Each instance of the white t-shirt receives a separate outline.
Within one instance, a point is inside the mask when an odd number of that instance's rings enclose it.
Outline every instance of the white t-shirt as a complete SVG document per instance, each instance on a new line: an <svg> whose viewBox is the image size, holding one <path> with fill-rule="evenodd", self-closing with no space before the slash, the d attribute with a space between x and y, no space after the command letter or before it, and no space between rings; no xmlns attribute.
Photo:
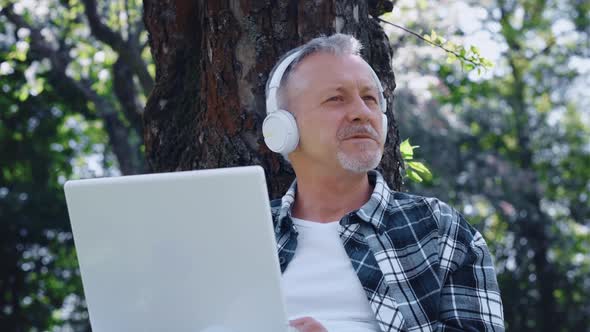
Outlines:
<svg viewBox="0 0 590 332"><path fill-rule="evenodd" d="M324 325L329 332L359 332L380 331L375 315L371 308L365 292L352 266L338 233L339 222L321 223L292 218L298 233L297 239L298 243L294 256L284 272L282 278L282 286L285 298L287 314L290 320L306 316L312 317Z"/></svg>

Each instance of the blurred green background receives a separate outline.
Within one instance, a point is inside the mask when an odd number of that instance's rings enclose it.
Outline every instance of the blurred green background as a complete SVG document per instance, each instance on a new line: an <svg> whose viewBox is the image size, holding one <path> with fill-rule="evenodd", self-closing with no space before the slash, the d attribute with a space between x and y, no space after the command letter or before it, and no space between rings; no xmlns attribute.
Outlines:
<svg viewBox="0 0 590 332"><path fill-rule="evenodd" d="M409 139L414 148L414 162L423 162L431 172L421 171L420 164L408 165L404 190L438 197L456 207L483 233L494 256L504 303L508 331L538 331L547 319L558 320L559 331L590 331L590 2L578 0L549 1L531 0L434 1L426 0L399 0L393 12L381 18L403 26L448 49L457 51L458 58L391 25L383 24L394 49L393 64L397 85L394 111L402 139ZM0 1L0 221L0 331L90 331L62 186L67 179L128 174L145 171L145 162L140 158L122 165L119 151L143 152L142 139L135 122L120 114L144 104L155 73L141 18L141 0L108 1L97 5L102 22L136 45L150 77L121 79L122 50L91 27L83 0ZM105 121L105 109L112 110L113 122ZM113 140L114 122L120 141ZM131 79L131 90L120 87Z"/></svg>

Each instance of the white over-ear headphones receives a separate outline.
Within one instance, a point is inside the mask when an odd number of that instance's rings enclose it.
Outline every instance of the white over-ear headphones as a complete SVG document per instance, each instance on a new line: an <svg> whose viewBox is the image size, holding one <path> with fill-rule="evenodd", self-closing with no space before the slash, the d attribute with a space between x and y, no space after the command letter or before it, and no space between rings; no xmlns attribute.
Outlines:
<svg viewBox="0 0 590 332"><path fill-rule="evenodd" d="M295 50L283 59L271 74L266 91L266 107L267 115L263 123L262 129L265 143L271 151L281 154L286 157L290 153L295 150L299 142L299 134L297 124L293 115L286 110L279 109L278 100L278 92L283 75L290 64L301 54L301 50ZM369 68L379 90L379 104L382 111L382 132L385 136L387 132L387 118L386 114L387 106L383 93L383 88L378 77L369 64Z"/></svg>

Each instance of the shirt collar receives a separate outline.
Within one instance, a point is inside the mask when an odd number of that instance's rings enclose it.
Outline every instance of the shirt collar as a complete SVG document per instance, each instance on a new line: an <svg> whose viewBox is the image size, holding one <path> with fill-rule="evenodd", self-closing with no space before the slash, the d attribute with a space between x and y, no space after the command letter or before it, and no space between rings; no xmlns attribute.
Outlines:
<svg viewBox="0 0 590 332"><path fill-rule="evenodd" d="M373 170L368 172L369 181L374 187L370 198L362 207L355 212L360 219L371 224L381 233L385 227L383 218L388 208L392 193L383 176L377 170Z"/></svg>
<svg viewBox="0 0 590 332"><path fill-rule="evenodd" d="M384 228L383 219L384 214L387 209L391 195L391 191L381 174L375 170L368 171L369 183L374 186L372 194L367 202L357 210L350 214L356 214L360 220L364 221L373 225L376 229L380 231ZM278 221L275 230L278 234L283 227L289 227L291 224L291 211L295 198L297 187L297 180L295 179L281 200L281 205L278 216Z"/></svg>

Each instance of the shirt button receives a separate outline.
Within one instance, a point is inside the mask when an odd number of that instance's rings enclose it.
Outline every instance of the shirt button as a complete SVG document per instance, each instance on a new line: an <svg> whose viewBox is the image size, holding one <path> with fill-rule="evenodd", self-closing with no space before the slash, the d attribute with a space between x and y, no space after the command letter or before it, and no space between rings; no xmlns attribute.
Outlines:
<svg viewBox="0 0 590 332"><path fill-rule="evenodd" d="M285 263L285 261L286 261L284 257L280 257L280 259L279 260L281 265Z"/></svg>

